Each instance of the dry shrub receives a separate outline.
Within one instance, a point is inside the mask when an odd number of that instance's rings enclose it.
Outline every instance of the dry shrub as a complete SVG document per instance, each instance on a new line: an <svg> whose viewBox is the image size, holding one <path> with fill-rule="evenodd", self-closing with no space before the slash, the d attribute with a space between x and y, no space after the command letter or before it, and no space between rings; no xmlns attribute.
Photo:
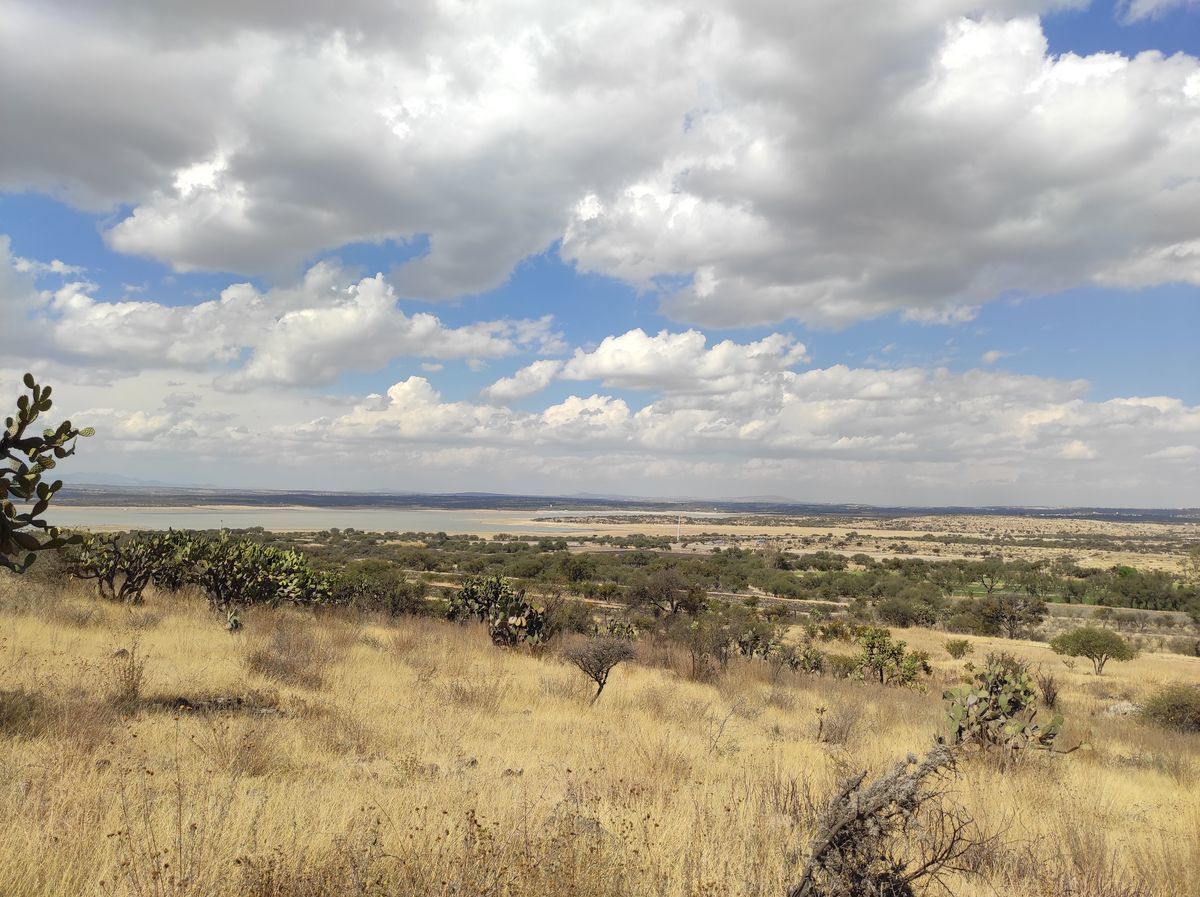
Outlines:
<svg viewBox="0 0 1200 897"><path fill-rule="evenodd" d="M341 656L328 635L314 633L310 627L283 618L275 620L266 633L252 633L245 661L250 672L289 684L311 689L321 689L330 668Z"/></svg>
<svg viewBox="0 0 1200 897"><path fill-rule="evenodd" d="M506 676L493 677L478 669L465 675L452 677L437 685L435 691L443 702L463 708L491 714L498 712L511 686Z"/></svg>
<svg viewBox="0 0 1200 897"><path fill-rule="evenodd" d="M818 740L829 744L845 746L855 740L861 726L863 714L861 704L847 703L837 703L818 717Z"/></svg>
<svg viewBox="0 0 1200 897"><path fill-rule="evenodd" d="M1186 732L1200 732L1200 685L1173 684L1162 687L1145 699L1141 711L1141 716L1148 721L1165 728Z"/></svg>
<svg viewBox="0 0 1200 897"><path fill-rule="evenodd" d="M978 838L973 819L961 808L950 803L940 779L953 769L952 755L945 746L937 746L920 763L912 754L868 786L865 771L844 780L817 820L803 875L788 891L788 897L914 897L915 887L937 882L944 873L959 868L959 861Z"/></svg>
<svg viewBox="0 0 1200 897"><path fill-rule="evenodd" d="M122 825L113 835L117 859L111 890L101 881L103 892L121 893L133 897L207 897L220 892L229 872L226 861L233 828L232 811L239 794L236 777L188 776L177 755L161 773L146 768L121 775L117 799Z"/></svg>
<svg viewBox="0 0 1200 897"><path fill-rule="evenodd" d="M563 656L566 661L576 667L593 681L598 687L590 702L595 703L603 691L611 672L617 665L635 659L636 653L631 642L625 639L609 636L597 636L577 641L564 649Z"/></svg>
<svg viewBox="0 0 1200 897"><path fill-rule="evenodd" d="M139 608L131 608L127 611L126 624L129 629L135 632L145 632L157 628L165 618L165 614L141 607Z"/></svg>
<svg viewBox="0 0 1200 897"><path fill-rule="evenodd" d="M337 755L371 756L376 752L377 742L376 732L361 718L348 709L341 707L324 707L305 715L310 719L315 720L314 729L318 739L328 750ZM351 701L351 706L363 706L361 702Z"/></svg>
<svg viewBox="0 0 1200 897"><path fill-rule="evenodd" d="M654 783L660 787L671 787L678 783L687 780L693 769L693 757L691 751L678 744L676 740L665 734L640 731L631 739L630 746L644 781Z"/></svg>
<svg viewBox="0 0 1200 897"><path fill-rule="evenodd" d="M260 719L221 717L202 717L197 732L191 736L192 743L206 762L232 776L266 776L280 771L282 765L269 724Z"/></svg>
<svg viewBox="0 0 1200 897"><path fill-rule="evenodd" d="M33 738L45 733L50 720L50 710L45 701L40 695L21 689L0 691L0 736Z"/></svg>
<svg viewBox="0 0 1200 897"><path fill-rule="evenodd" d="M1052 710L1056 708L1058 695L1061 687L1060 682L1054 672L1045 670L1039 665L1034 674L1034 679L1043 702L1047 708Z"/></svg>
<svg viewBox="0 0 1200 897"><path fill-rule="evenodd" d="M107 660L105 667L105 698L115 709L130 713L138 707L144 682L147 657L139 653L139 642L135 639L128 648L120 648L114 651Z"/></svg>
<svg viewBox="0 0 1200 897"><path fill-rule="evenodd" d="M586 681L572 675L561 675L556 671L539 676L539 693L546 697L577 703L590 699L592 690Z"/></svg>
<svg viewBox="0 0 1200 897"><path fill-rule="evenodd" d="M95 606L89 606L72 602L61 601L52 603L43 610L42 614L46 619L64 626L72 628L83 629L102 626L106 623L106 618L101 609Z"/></svg>
<svg viewBox="0 0 1200 897"><path fill-rule="evenodd" d="M775 687L767 694L766 703L772 707L786 713L790 713L794 711L796 707L796 698L794 693L791 689Z"/></svg>

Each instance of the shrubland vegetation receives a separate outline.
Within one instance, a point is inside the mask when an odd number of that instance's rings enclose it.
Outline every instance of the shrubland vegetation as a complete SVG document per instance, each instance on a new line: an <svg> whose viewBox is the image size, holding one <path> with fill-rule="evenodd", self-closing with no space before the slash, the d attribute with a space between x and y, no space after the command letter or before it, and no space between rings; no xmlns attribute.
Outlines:
<svg viewBox="0 0 1200 897"><path fill-rule="evenodd" d="M625 609L588 604L588 635L562 627L536 640L495 639L486 609L462 622L334 603L252 603L238 631L223 631L201 586L147 587L138 605L101 599L92 584L40 560L28 575L0 577L0 621L7 635L0 661L0 804L11 824L0 831L0 892L17 895L83 894L308 897L411 895L847 894L934 893L939 882L953 895L1185 895L1200 871L1195 794L1200 766L1194 711L1199 659L1148 653L1105 672L1067 668L1049 648L1027 640L965 635L980 668L948 655L944 633L914 626L900 633L840 620L777 622L711 601L708 612L658 612L644 629L614 615ZM1058 710L1046 709L1031 674L1038 664L1058 668ZM516 600L513 584L484 580L475 604L485 609ZM445 618L446 601L425 603ZM791 662L815 651L820 663ZM1110 713L1125 702L1142 711Z"/></svg>

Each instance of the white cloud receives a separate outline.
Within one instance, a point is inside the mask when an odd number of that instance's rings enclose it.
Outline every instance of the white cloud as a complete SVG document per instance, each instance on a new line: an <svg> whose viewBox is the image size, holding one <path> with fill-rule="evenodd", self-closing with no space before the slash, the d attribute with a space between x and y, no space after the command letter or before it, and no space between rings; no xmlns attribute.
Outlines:
<svg viewBox="0 0 1200 897"><path fill-rule="evenodd" d="M1122 20L1127 23L1133 23L1149 19L1158 18L1175 9L1194 7L1198 5L1197 0L1118 0L1118 6Z"/></svg>
<svg viewBox="0 0 1200 897"><path fill-rule="evenodd" d="M547 387L562 368L564 362L557 360L539 360L517 371L513 376L500 379L484 389L483 394L488 397L502 402L522 398L533 394Z"/></svg>
<svg viewBox="0 0 1200 897"><path fill-rule="evenodd" d="M317 253L355 241L428 237L430 251L389 275L403 296L448 299L500 284L521 260L555 243L574 265L663 293L664 308L677 319L704 325L739 326L794 320L837 326L899 309L915 320L963 321L980 304L1009 293L1043 293L1094 282L1134 287L1171 281L1200 283L1200 185L1193 173L1200 146L1200 64L1194 56L1049 55L1036 14L1082 2L950 0L903 4L856 0L797 3L618 0L603 7L528 1L397 8L375 0L326 5L174 4L139 2L94 6L28 0L10 4L0 28L0 80L23 88L0 93L0 120L23 123L0 131L0 189L40 189L97 210L128 203L133 210L105 233L113 248L165 260L176 268L281 275ZM1126 14L1136 19L1179 2L1134 0Z"/></svg>
<svg viewBox="0 0 1200 897"><path fill-rule="evenodd" d="M170 386L155 372L136 373L115 387L42 366L34 373L56 387L56 413L97 427L98 435L81 448L79 469L125 472L136 462L140 476L190 481L264 487L328 482L330 488L567 492L604 490L632 494L730 495L772 493L816 500L919 504L977 503L1185 505L1200 504L1200 407L1153 395L1091 402L1086 383L975 370L961 374L915 368L880 371L839 366L764 375L731 394L671 394L637 407L609 395L584 393L526 410L444 398L425 377L410 377L378 395L350 402L263 383L225 394L206 388L206 374L183 370ZM22 369L0 364L0 395L15 395ZM328 480L329 464L339 465L337 481Z"/></svg>
<svg viewBox="0 0 1200 897"><path fill-rule="evenodd" d="M742 345L726 339L708 349L705 335L695 330L678 333L663 331L652 337L639 328L618 336L608 336L591 352L578 349L562 369L561 376L567 380L598 380L608 387L663 390L671 392L726 392L749 376L781 371L807 360L806 347L788 335L774 334L752 343Z"/></svg>
<svg viewBox="0 0 1200 897"><path fill-rule="evenodd" d="M1060 451L1060 457L1069 460L1089 460L1093 459L1097 456L1095 450L1082 440L1074 439L1066 443Z"/></svg>
<svg viewBox="0 0 1200 897"><path fill-rule="evenodd" d="M13 326L25 335L28 355L46 354L100 367L132 369L178 367L226 369L221 383L231 387L263 382L299 386L329 383L345 370L373 371L400 357L488 359L528 352L557 351L563 344L549 316L531 320L482 321L454 328L425 312L408 315L398 307L395 291L380 274L356 280L333 262L314 264L296 284L262 291L247 283L228 286L217 298L192 305L170 305L147 300L103 301L94 297L95 285L81 281L70 282L55 290L36 295L22 273L33 269L10 261L5 243L0 244L0 301L25 316Z"/></svg>
<svg viewBox="0 0 1200 897"><path fill-rule="evenodd" d="M774 334L752 343L740 344L726 339L709 348L705 335L696 330L674 333L664 330L652 337L639 328L616 336L608 336L593 350L576 349L569 361L539 360L517 371L513 376L500 379L484 390L484 396L502 401L525 397L544 389L555 379L574 381L597 380L605 387L661 391L669 394L690 393L727 393L746 387L758 377L786 370L808 359L805 346L788 335Z"/></svg>
<svg viewBox="0 0 1200 897"><path fill-rule="evenodd" d="M13 269L18 273L40 275L51 274L65 276L75 275L84 273L86 269L79 266L69 265L57 259L47 262L38 261L15 256L12 260Z"/></svg>
<svg viewBox="0 0 1200 897"><path fill-rule="evenodd" d="M985 351L979 358L984 364L993 365L1004 358L1009 357L1012 353L1006 351L995 349Z"/></svg>

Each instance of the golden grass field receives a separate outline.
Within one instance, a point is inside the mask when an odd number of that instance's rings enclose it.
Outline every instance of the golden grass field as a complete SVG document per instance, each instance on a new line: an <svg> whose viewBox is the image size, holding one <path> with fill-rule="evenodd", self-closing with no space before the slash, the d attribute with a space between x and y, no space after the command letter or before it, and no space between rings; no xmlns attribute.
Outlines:
<svg viewBox="0 0 1200 897"><path fill-rule="evenodd" d="M155 598L133 611L99 603L83 586L49 587L9 577L0 579L0 634L0 895L16 897L111 894L282 897L370 895L782 895L801 867L815 813L838 778L858 768L880 771L909 752L924 752L941 720L940 689L960 677L962 664L947 657L942 633L908 630L901 637L932 652L937 669L926 694L772 671L760 662L735 661L714 683L695 683L680 675L685 663L664 645L640 644L640 662L618 667L595 707L582 674L550 654L540 657L494 648L479 630L412 618L389 624L261 610L248 614L246 631L230 636L199 599ZM1038 754L1009 769L975 756L962 760L954 791L995 843L971 854L972 872L953 876L949 892L966 897L1039 895L1192 897L1200 892L1200 739L1102 715L1104 708L1169 681L1200 682L1200 659L1150 654L1092 676L1085 660L1069 672L1049 650L1033 643L975 639L974 660L999 647L1056 668L1065 682L1060 704L1069 721L1059 745L1090 744L1069 755ZM131 688L128 671L145 659L141 688ZM242 698L243 706L215 706L224 698ZM818 741L818 707L827 707Z"/></svg>

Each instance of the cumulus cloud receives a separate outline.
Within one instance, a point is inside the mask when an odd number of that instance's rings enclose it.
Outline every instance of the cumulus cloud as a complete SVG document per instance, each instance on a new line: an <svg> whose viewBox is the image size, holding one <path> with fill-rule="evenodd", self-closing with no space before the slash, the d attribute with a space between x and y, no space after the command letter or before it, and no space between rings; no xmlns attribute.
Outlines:
<svg viewBox="0 0 1200 897"><path fill-rule="evenodd" d="M807 360L806 347L788 335L774 334L755 342L742 345L726 339L708 349L705 334L695 330L675 334L665 330L652 337L639 328L618 336L608 336L591 352L578 349L562 369L561 378L569 380L600 380L604 386L640 389L659 389L672 392L725 392L747 377L786 369Z"/></svg>
<svg viewBox="0 0 1200 897"><path fill-rule="evenodd" d="M349 401L264 383L226 394L206 388L204 373L182 370L172 386L152 371L132 376L117 390L107 384L54 379L61 414L98 427L87 447L90 468L126 472L134 462L144 476L176 480L184 468L189 480L262 487L326 481L330 462L346 472L329 488L554 491L608 490L627 494L724 496L771 493L812 500L920 504L976 503L1182 505L1200 504L1200 408L1172 398L1149 396L1090 401L1088 383L977 370L963 373L912 368L883 371L839 366L766 374L729 395L693 393L658 396L641 405L591 391L525 409L445 397L426 377L408 377L376 395ZM0 364L0 395L16 392L22 370ZM232 474L227 460L232 453L240 460Z"/></svg>
<svg viewBox="0 0 1200 897"><path fill-rule="evenodd" d="M98 6L30 1L11 4L0 27L0 80L23 87L0 94L0 119L23 124L0 132L0 188L47 190L91 208L132 207L105 233L112 247L165 260L180 270L220 270L256 275L293 271L312 254L354 241L427 237L430 251L391 274L402 295L437 299L477 293L501 283L519 261L561 240L561 255L575 265L658 292L674 318L702 325L739 326L794 320L837 326L898 310L918 320L962 321L979 304L1011 292L1042 293L1084 284L1200 283L1200 183L1192 176L1200 145L1200 64L1194 56L1049 55L1036 14L1083 2L946 0L900 5L869 0L689 3L617 0L603 8L542 2L396 7L371 0L336 5L176 4L140 2ZM1132 0L1127 15L1142 18L1179 0Z"/></svg>
<svg viewBox="0 0 1200 897"><path fill-rule="evenodd" d="M731 395L668 395L637 408L607 395L573 396L539 410L526 411L466 402L445 402L426 380L411 377L338 417L322 417L295 431L306 439L376 445L384 453L409 451L413 446L486 447L497 452L526 452L530 469L547 470L574 457L578 482L589 482L655 457L657 469L708 470L708 493L721 494L725 483L760 477L773 491L834 500L882 500L860 493L863 471L893 499L925 504L958 501L1094 502L1136 494L1174 503L1195 499L1177 493L1181 466L1195 468L1200 457L1178 450L1181 438L1200 439L1200 409L1166 397L1130 397L1101 402L1087 401L1088 383L978 371L957 374L913 368L883 371L837 366L798 373L785 371L764 377ZM627 488L661 492L645 472L630 475ZM817 492L799 494L787 484L798 475ZM824 471L829 481L809 481L813 471Z"/></svg>
<svg viewBox="0 0 1200 897"><path fill-rule="evenodd" d="M558 360L539 360L517 371L513 376L501 378L483 390L484 396L501 401L508 401L529 396L547 387L561 370L564 362Z"/></svg>
<svg viewBox="0 0 1200 897"><path fill-rule="evenodd" d="M230 285L216 298L193 305L172 305L146 300L104 301L95 297L96 285L76 280L38 294L22 276L33 268L13 262L4 242L0 246L0 301L12 314L16 331L26 333L30 353L40 349L62 358L105 367L132 369L174 367L201 369L216 365L226 369L221 382L230 387L264 383L305 386L330 382L345 370L378 370L394 359L406 357L487 359L527 352L558 351L563 345L550 316L529 320L478 321L461 327L449 327L429 312L407 314L398 307L395 289L380 275L356 279L331 261L314 264L297 283L263 291L248 283Z"/></svg>
<svg viewBox="0 0 1200 897"><path fill-rule="evenodd" d="M988 350L981 354L980 359L984 364L993 365L1004 358L1009 357L1012 353L1002 350L996 349Z"/></svg>
<svg viewBox="0 0 1200 897"><path fill-rule="evenodd" d="M605 387L661 391L665 393L727 393L742 388L759 376L785 370L808 359L806 347L790 335L774 334L754 342L741 344L726 339L708 348L706 335L696 330L676 333L664 330L652 336L637 328L620 335L608 336L593 350L577 349L568 361L539 360L517 371L512 377L502 378L484 390L484 396L503 401L524 397L544 389L555 379L574 381L598 380Z"/></svg>

